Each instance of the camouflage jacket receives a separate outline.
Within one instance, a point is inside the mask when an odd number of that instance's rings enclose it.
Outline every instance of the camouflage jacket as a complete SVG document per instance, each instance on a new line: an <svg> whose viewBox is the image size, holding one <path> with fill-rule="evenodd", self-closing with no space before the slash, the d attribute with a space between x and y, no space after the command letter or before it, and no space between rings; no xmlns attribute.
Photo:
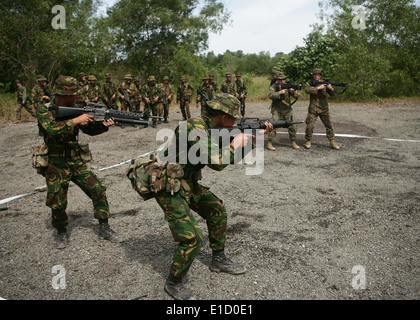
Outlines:
<svg viewBox="0 0 420 320"><path fill-rule="evenodd" d="M191 101L192 97L194 93L194 89L189 83L185 83L182 85L181 83L178 87L177 96L177 102L181 101L182 98L185 101Z"/></svg>
<svg viewBox="0 0 420 320"><path fill-rule="evenodd" d="M165 96L166 98L171 97L170 101L167 102L169 102L173 100L174 96L174 92L172 87L169 83L167 84L161 83L163 84L160 84L161 91L162 97Z"/></svg>
<svg viewBox="0 0 420 320"><path fill-rule="evenodd" d="M102 97L101 91L97 85L93 86L92 86L89 84L80 90L79 94L81 99L85 100L86 98L87 97L90 102L95 102L94 99L97 98L96 103L99 103L99 101Z"/></svg>
<svg viewBox="0 0 420 320"><path fill-rule="evenodd" d="M36 115L37 117L38 123L44 133L44 139L45 143L49 148L50 152L57 152L67 150L80 150L78 139L79 129L85 133L92 136L98 135L108 131L108 128L101 123L94 122L86 126L75 126L73 120L63 121L56 121L52 114L49 111L47 106L41 105Z"/></svg>
<svg viewBox="0 0 420 320"><path fill-rule="evenodd" d="M126 83L125 81L120 84L119 88L121 88L125 90L129 90L131 92L126 91L126 93L130 99L132 99L134 95L135 89L135 84L133 83ZM118 90L118 96L119 96L121 101L123 101L123 99L121 99L121 94Z"/></svg>
<svg viewBox="0 0 420 320"><path fill-rule="evenodd" d="M157 102L152 101L157 97L159 97L160 98L162 94L160 85L156 84L152 86L150 86L146 84L142 87L141 92L142 98L144 102L146 97L147 98L152 102L149 103L154 104L156 104L160 102L160 100Z"/></svg>
<svg viewBox="0 0 420 320"><path fill-rule="evenodd" d="M31 96L33 104L37 105L43 103L42 98L45 94L43 88L41 88L38 84L34 86L31 91Z"/></svg>
<svg viewBox="0 0 420 320"><path fill-rule="evenodd" d="M142 98L141 95L142 88L140 85L138 88L136 84L134 84L133 89L133 93L132 98L133 102L138 103L140 102Z"/></svg>
<svg viewBox="0 0 420 320"><path fill-rule="evenodd" d="M218 86L217 82L213 81L210 81L210 83L213 87L214 92L217 93L218 91Z"/></svg>
<svg viewBox="0 0 420 320"><path fill-rule="evenodd" d="M213 96L213 94L216 92L211 84L207 85L209 86L203 85L199 87L200 91L207 95L210 100L212 100ZM201 103L203 106L205 101L201 94L197 94L196 104L197 103L201 102Z"/></svg>
<svg viewBox="0 0 420 320"><path fill-rule="evenodd" d="M184 173L184 177L192 194L197 196L208 190L197 183L201 178L201 170L207 166L213 170L221 171L227 166L234 163L235 159L235 150L231 147L219 148L219 142L214 139L208 131L215 127L212 119L194 118L182 123L175 130L175 134L172 140L168 141L166 145L159 155L161 159L167 158L170 163L180 163L183 167ZM199 159L193 163L190 158L190 148L200 150ZM204 139L188 139L193 135L207 138Z"/></svg>
<svg viewBox="0 0 420 320"><path fill-rule="evenodd" d="M236 91L236 86L235 82L230 81L230 82L225 81L222 85L221 87L221 91L224 93L226 93L230 94L234 96L236 96L237 90Z"/></svg>
<svg viewBox="0 0 420 320"><path fill-rule="evenodd" d="M242 80L238 81L235 81L236 89L236 93L241 94L247 95L247 87L244 81Z"/></svg>
<svg viewBox="0 0 420 320"><path fill-rule="evenodd" d="M110 83L104 82L101 87L102 91L102 95L103 99L106 99L103 101L107 101L108 99L108 93L109 95L109 96L112 100L112 96L115 94L117 98L118 95L116 86L111 82Z"/></svg>
<svg viewBox="0 0 420 320"><path fill-rule="evenodd" d="M18 103L25 102L27 101L27 93L26 86L25 88L22 84L17 90L16 94Z"/></svg>
<svg viewBox="0 0 420 320"><path fill-rule="evenodd" d="M313 108L328 109L329 105L328 104L328 94L332 96L336 95L335 89L334 91L328 90L330 89L325 88L322 90L318 90L316 86L311 86L309 82L307 82L305 86L305 92L309 94L310 96L310 103L309 108Z"/></svg>
<svg viewBox="0 0 420 320"><path fill-rule="evenodd" d="M293 94L290 90L287 90L285 94L280 94L281 89L276 83L272 85L271 85L269 90L269 94L268 96L272 101L272 103L271 107L274 108L272 107L287 108L285 109L291 108L290 106L292 102L290 98L296 98L299 96L299 92L294 90Z"/></svg>

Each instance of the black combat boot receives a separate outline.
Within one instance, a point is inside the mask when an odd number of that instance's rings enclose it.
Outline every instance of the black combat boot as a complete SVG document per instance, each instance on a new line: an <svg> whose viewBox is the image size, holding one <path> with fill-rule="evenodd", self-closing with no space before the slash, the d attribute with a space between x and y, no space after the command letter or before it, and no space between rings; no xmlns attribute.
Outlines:
<svg viewBox="0 0 420 320"><path fill-rule="evenodd" d="M99 237L100 237L113 243L119 243L123 241L121 237L115 232L111 229L108 223L108 219L99 219Z"/></svg>
<svg viewBox="0 0 420 320"><path fill-rule="evenodd" d="M64 227L63 229L57 229L56 240L56 248L59 249L63 249L67 247L68 245L68 236L67 231Z"/></svg>
<svg viewBox="0 0 420 320"><path fill-rule="evenodd" d="M176 300L195 300L195 298L191 292L183 286L184 280L183 282L183 277L179 278L177 278L171 275L169 275L165 283L164 290L165 292L171 296Z"/></svg>
<svg viewBox="0 0 420 320"><path fill-rule="evenodd" d="M223 272L231 274L236 275L242 274L246 272L246 268L242 265L233 263L230 259L227 258L224 252L224 249L217 251L213 251L213 255L212 260L210 267L211 272Z"/></svg>
<svg viewBox="0 0 420 320"><path fill-rule="evenodd" d="M167 123L165 124L169 123L168 119L166 117L164 120L164 123Z"/></svg>

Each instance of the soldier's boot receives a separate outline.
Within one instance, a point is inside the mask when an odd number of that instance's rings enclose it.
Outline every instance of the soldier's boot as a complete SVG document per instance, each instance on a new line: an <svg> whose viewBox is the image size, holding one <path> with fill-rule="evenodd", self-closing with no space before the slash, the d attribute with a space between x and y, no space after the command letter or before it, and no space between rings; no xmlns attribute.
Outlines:
<svg viewBox="0 0 420 320"><path fill-rule="evenodd" d="M98 233L99 237L100 237L113 243L119 243L123 241L121 237L121 236L111 229L107 220L108 219L100 219L99 222L99 231Z"/></svg>
<svg viewBox="0 0 420 320"><path fill-rule="evenodd" d="M169 275L165 283L164 287L164 291L171 296L176 300L194 300L196 299L190 291L184 287L183 282L184 284L183 277L179 278Z"/></svg>
<svg viewBox="0 0 420 320"><path fill-rule="evenodd" d="M293 149L299 149L301 148L297 145L295 140L291 140L291 145Z"/></svg>
<svg viewBox="0 0 420 320"><path fill-rule="evenodd" d="M311 140L307 140L305 145L304 148L307 149L311 149Z"/></svg>
<svg viewBox="0 0 420 320"><path fill-rule="evenodd" d="M165 118L164 121L164 123L169 123L169 122L167 118Z"/></svg>
<svg viewBox="0 0 420 320"><path fill-rule="evenodd" d="M273 145L271 141L268 141L267 145L267 149L273 151L277 150L276 149Z"/></svg>
<svg viewBox="0 0 420 320"><path fill-rule="evenodd" d="M62 249L66 248L68 245L68 237L67 230L65 229L59 229L57 230L56 239L56 248L61 250Z"/></svg>
<svg viewBox="0 0 420 320"><path fill-rule="evenodd" d="M336 150L340 150L340 146L336 144L336 143L334 139L332 139L331 141L330 139L330 144L331 148L335 149Z"/></svg>
<svg viewBox="0 0 420 320"><path fill-rule="evenodd" d="M242 274L246 272L246 268L242 265L234 263L229 259L228 259L225 254L223 250L218 251L213 251L213 255L212 260L210 267L211 272L223 272L231 274L236 275Z"/></svg>

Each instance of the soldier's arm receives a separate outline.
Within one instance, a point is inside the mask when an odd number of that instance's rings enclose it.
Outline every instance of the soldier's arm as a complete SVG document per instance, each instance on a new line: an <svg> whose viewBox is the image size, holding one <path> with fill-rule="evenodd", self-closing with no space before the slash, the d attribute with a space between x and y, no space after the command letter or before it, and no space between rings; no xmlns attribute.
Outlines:
<svg viewBox="0 0 420 320"><path fill-rule="evenodd" d="M58 135L73 134L74 132L75 125L73 120L69 120L64 122L57 122L53 116L48 110L46 106L42 105L36 114L37 119L40 126L50 135Z"/></svg>
<svg viewBox="0 0 420 320"><path fill-rule="evenodd" d="M281 91L276 92L276 85L272 85L269 90L269 99L274 100L284 100L285 98L284 94L281 94Z"/></svg>
<svg viewBox="0 0 420 320"><path fill-rule="evenodd" d="M308 81L305 86L305 92L309 94L317 94L318 92L318 87L312 86L311 86Z"/></svg>

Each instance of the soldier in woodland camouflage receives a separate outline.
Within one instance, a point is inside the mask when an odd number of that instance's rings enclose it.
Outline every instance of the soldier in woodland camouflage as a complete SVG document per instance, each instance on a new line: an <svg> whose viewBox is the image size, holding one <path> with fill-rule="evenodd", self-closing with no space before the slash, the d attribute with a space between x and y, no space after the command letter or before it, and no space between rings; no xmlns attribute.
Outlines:
<svg viewBox="0 0 420 320"><path fill-rule="evenodd" d="M83 88L81 90L79 94L84 99L84 103L85 105L91 102L95 103L99 103L99 100L103 98L102 97L101 91L97 85L96 84L97 79L94 75L90 75L88 78L88 84Z"/></svg>
<svg viewBox="0 0 420 320"><path fill-rule="evenodd" d="M20 80L16 80L17 90L18 91L14 94L17 96L17 103L18 105L16 111L16 115L17 121L14 122L16 123L20 123L21 121L21 112L22 108L25 108L33 117L37 117L28 100L28 99L26 87L25 87L21 84Z"/></svg>
<svg viewBox="0 0 420 320"><path fill-rule="evenodd" d="M209 133L209 129L232 126L236 119L240 117L238 112L240 103L236 97L226 94L217 94L207 104L209 109L207 119L195 118L182 123L175 131L175 136L161 152L160 157L171 157L170 150L175 149L177 162L190 153L191 148L199 146L201 151L207 150L205 155L206 163L199 163L193 162L187 157L187 164L182 164L184 175L181 181L181 189L175 193L163 191L156 194L155 199L163 210L174 240L178 243L178 247L174 255L169 274L164 288L167 293L178 300L187 300L193 298L192 294L183 286L183 280L197 255L203 242L203 236L200 226L193 215L192 210L198 213L207 223L210 246L213 252L210 270L214 272L225 272L231 274L242 274L246 272L246 268L239 264L234 263L226 257L224 250L226 242L227 212L223 202L207 188L198 183L201 178L201 171L206 166L213 170L222 171L228 164L224 163L222 159L228 159L231 164L239 161L238 152L244 157L243 149L252 139L251 135L242 133L235 137L229 146L222 148L216 140ZM199 134L207 139L188 139L186 148L180 148L180 137L189 137L190 134ZM273 129L272 125L267 124L266 133Z"/></svg>
<svg viewBox="0 0 420 320"><path fill-rule="evenodd" d="M202 78L203 82L203 85L199 87L200 91L206 95L211 101L213 98L213 94L215 94L213 86L210 83L210 78L206 76ZM207 116L207 105L205 100L203 96L197 93L196 106L197 108L200 102L201 106L201 116L204 120Z"/></svg>
<svg viewBox="0 0 420 320"><path fill-rule="evenodd" d="M111 109L118 110L119 108L118 104L117 103L117 98L118 94L117 89L113 82L111 81L112 77L110 73L109 73L105 75L106 81L107 82L103 83L101 88L102 90L101 94L103 100L105 104L110 106Z"/></svg>
<svg viewBox="0 0 420 320"><path fill-rule="evenodd" d="M163 110L163 114L158 115L164 118L164 122L168 124L169 113L170 107L174 96L174 92L172 87L169 83L169 78L170 77L166 76L163 78L163 82L164 83L160 84L162 96L162 104L164 108Z"/></svg>
<svg viewBox="0 0 420 320"><path fill-rule="evenodd" d="M236 75L236 79L235 83L236 87L236 94L235 96L240 100L241 104L240 110L241 112L242 117L245 117L245 111L246 113L245 106L245 99L247 96L247 87L245 83L242 79L242 75L239 73L237 74Z"/></svg>
<svg viewBox="0 0 420 320"><path fill-rule="evenodd" d="M232 77L231 73L226 73L226 80L221 86L221 91L224 93L230 94L231 95L236 96L237 91L236 90L236 86L234 82L232 81Z"/></svg>
<svg viewBox="0 0 420 320"><path fill-rule="evenodd" d="M93 203L95 217L99 222L99 237L115 242L121 242L120 238L108 225L109 207L105 191L105 187L86 165L86 149L78 144L78 135L80 130L89 135L97 135L108 131L108 127L115 123L111 120L100 123L94 123L92 116L85 114L68 121L56 121L46 106L42 105L37 113L38 124L43 132L45 144L48 148L48 166L40 172L46 177L47 189L47 196L46 205L52 209L52 225L57 230L56 241L57 248L62 249L68 245L68 237L67 233L68 217L66 213L68 188L71 181L80 187L86 195L90 197ZM77 95L77 82L73 77L60 76L56 81L52 94L56 95L51 105L74 106Z"/></svg>
<svg viewBox="0 0 420 320"><path fill-rule="evenodd" d="M297 98L299 93L292 88L290 89L281 89L281 85L285 83L286 77L283 73L279 72L280 73L276 73L276 83L271 86L269 90L269 97L272 101L271 110L272 114L272 118L274 121L283 120L289 120L291 117L294 122L294 115L291 104L291 98ZM296 134L297 126L293 124L288 130L292 148L299 149L299 147L296 143ZM277 149L272 144L276 136L276 131L274 131L269 134L268 138L267 149L273 151Z"/></svg>
<svg viewBox="0 0 420 320"><path fill-rule="evenodd" d="M131 74L126 74L124 78L124 82L121 83L120 88L121 88L125 91L131 102L135 90L135 86L132 82L133 78L132 78ZM126 111L130 109L129 103L126 101L124 95L123 95L119 92L118 91L120 101L121 103L121 110Z"/></svg>
<svg viewBox="0 0 420 320"><path fill-rule="evenodd" d="M47 79L43 76L38 74L37 79L37 85L35 85L32 89L31 94L32 102L35 108L35 112L37 112L40 106L45 103L46 104L50 102L50 97L46 94L45 89L47 81Z"/></svg>
<svg viewBox="0 0 420 320"><path fill-rule="evenodd" d="M209 76L211 86L212 85L214 92L214 93L218 93L218 89L219 90L217 82L214 79L214 74L212 73Z"/></svg>
<svg viewBox="0 0 420 320"><path fill-rule="evenodd" d="M135 110L138 111L141 109L141 101L142 99L141 94L142 88L140 85L140 80L139 78L135 78L134 81L133 92L133 96L132 103L134 107Z"/></svg>
<svg viewBox="0 0 420 320"><path fill-rule="evenodd" d="M305 148L310 150L311 146L311 142L314 128L317 118L319 117L325 126L327 137L330 142L331 149L339 150L340 148L336 143L334 137L334 131L329 110L328 95L332 96L336 95L336 91L331 84L324 84L313 86L307 81L304 91L310 95L310 104L308 109L308 113L306 121L306 125L307 125L305 137L306 141ZM316 68L313 72L313 80L317 81L321 81L322 73L322 69Z"/></svg>
<svg viewBox="0 0 420 320"><path fill-rule="evenodd" d="M156 83L156 79L154 76L150 76L147 80L147 84L143 87L141 92L143 100L145 104L145 112L154 114L152 116L158 116L161 111L161 91L160 87ZM154 119L152 125L155 129L158 122L160 124L161 120Z"/></svg>
<svg viewBox="0 0 420 320"><path fill-rule="evenodd" d="M181 77L181 83L178 87L177 96L177 102L180 103L180 106L183 117L183 121L191 118L190 107L190 103L192 99L192 97L194 93L194 89L190 84L186 82L186 78L185 77Z"/></svg>

